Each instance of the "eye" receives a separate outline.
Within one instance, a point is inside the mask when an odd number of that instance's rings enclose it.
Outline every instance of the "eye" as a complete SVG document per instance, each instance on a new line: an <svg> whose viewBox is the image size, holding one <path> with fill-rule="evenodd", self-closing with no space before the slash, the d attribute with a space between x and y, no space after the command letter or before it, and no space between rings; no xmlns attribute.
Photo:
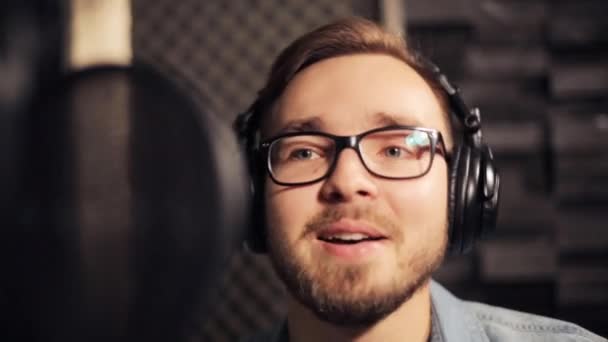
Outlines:
<svg viewBox="0 0 608 342"><path fill-rule="evenodd" d="M384 155L391 158L399 158L404 156L405 155L411 155L410 151L408 151L398 146L389 146L391 147L387 147L384 151Z"/></svg>
<svg viewBox="0 0 608 342"><path fill-rule="evenodd" d="M302 148L300 149L296 149L290 152L289 157L289 159L300 160L306 160L315 159L319 157L320 157L319 154L310 149L306 149Z"/></svg>

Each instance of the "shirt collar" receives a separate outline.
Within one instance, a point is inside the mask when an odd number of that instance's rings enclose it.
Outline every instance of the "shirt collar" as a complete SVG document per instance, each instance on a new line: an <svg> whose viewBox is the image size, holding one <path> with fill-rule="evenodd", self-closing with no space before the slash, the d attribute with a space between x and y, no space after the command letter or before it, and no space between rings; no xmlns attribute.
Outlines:
<svg viewBox="0 0 608 342"><path fill-rule="evenodd" d="M467 309L462 301L453 295L438 283L432 280L430 284L433 314L432 319L432 327L431 342L459 342L463 341L480 342L488 342L487 336L481 324L471 311Z"/></svg>

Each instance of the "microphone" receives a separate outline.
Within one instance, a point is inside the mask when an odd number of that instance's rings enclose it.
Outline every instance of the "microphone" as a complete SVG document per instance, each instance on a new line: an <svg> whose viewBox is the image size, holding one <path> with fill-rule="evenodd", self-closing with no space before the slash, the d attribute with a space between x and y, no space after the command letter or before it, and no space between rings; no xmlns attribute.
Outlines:
<svg viewBox="0 0 608 342"><path fill-rule="evenodd" d="M13 184L11 204L2 208L3 263L9 271L0 287L1 319L7 326L0 333L4 340L55 341L180 341L187 340L189 329L207 314L216 288L232 251L239 247L248 215L248 178L243 157L230 127L207 109L200 95L174 81L165 73L133 60L130 39L130 6L128 1L72 0L64 4L68 14L58 19L68 23L61 54L64 58L62 74L46 83L25 101L13 139L23 143L11 145L10 173L4 174L2 184Z"/></svg>

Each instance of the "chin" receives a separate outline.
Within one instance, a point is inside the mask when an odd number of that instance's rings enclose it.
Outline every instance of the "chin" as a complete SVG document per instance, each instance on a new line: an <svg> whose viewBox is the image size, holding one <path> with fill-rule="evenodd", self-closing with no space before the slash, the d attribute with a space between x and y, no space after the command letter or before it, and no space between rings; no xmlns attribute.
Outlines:
<svg viewBox="0 0 608 342"><path fill-rule="evenodd" d="M305 263L297 258L282 258L272 257L276 271L287 287L292 296L303 306L307 308L320 320L333 324L343 326L359 327L372 324L382 319L397 309L411 297L430 277L428 273L416 274L407 270L399 269L396 262L387 263L380 259L376 259L362 263L349 263L329 261L319 258L310 263Z"/></svg>
<svg viewBox="0 0 608 342"><path fill-rule="evenodd" d="M447 233L436 237L428 235L429 246L405 244L403 239L387 239L379 248L369 253L352 254L336 253L322 245L316 238L307 237L288 244L286 238L279 233L268 239L270 258L277 273L294 299L317 316L320 320L343 326L364 326L379 321L399 308L427 283L431 275L442 262L447 244Z"/></svg>

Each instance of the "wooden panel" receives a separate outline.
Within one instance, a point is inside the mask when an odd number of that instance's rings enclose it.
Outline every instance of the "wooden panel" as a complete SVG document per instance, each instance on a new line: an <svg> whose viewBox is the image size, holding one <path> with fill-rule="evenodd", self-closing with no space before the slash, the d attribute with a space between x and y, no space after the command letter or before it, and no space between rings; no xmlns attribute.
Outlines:
<svg viewBox="0 0 608 342"><path fill-rule="evenodd" d="M483 134L485 142L490 145L497 156L506 155L514 155L518 156L531 155L539 155L542 151L544 140L544 130L541 122L529 120L527 121L515 121L499 120L491 118L483 121Z"/></svg>
<svg viewBox="0 0 608 342"><path fill-rule="evenodd" d="M556 219L558 244L561 254L593 254L608 253L608 229L606 225L606 208L601 207L593 208L586 205L583 207L563 208L558 211Z"/></svg>
<svg viewBox="0 0 608 342"><path fill-rule="evenodd" d="M594 153L586 153L585 155L573 156L557 156L555 164L555 196L561 204L576 203L608 203L608 157L599 155Z"/></svg>
<svg viewBox="0 0 608 342"><path fill-rule="evenodd" d="M490 304L504 307L516 310L549 316L554 316L555 304L555 282L552 280L544 281L519 282L499 283L484 283L481 287L487 294L488 298L484 302Z"/></svg>
<svg viewBox="0 0 608 342"><path fill-rule="evenodd" d="M367 18L371 20L379 21L381 16L380 15L380 10L379 5L377 0L352 0L350 1L352 9L354 15L361 16Z"/></svg>
<svg viewBox="0 0 608 342"><path fill-rule="evenodd" d="M441 267L434 273L433 278L444 284L456 284L469 282L474 273L474 263L471 255L460 255L447 257Z"/></svg>
<svg viewBox="0 0 608 342"><path fill-rule="evenodd" d="M566 47L587 47L591 45L608 44L608 21L605 19L608 14L608 3L604 0L583 0L581 1L560 1L554 5L551 18L548 25L549 31L549 39L552 45L563 48Z"/></svg>
<svg viewBox="0 0 608 342"><path fill-rule="evenodd" d="M552 144L555 150L554 156L555 162L555 187L556 197L561 203L586 202L591 201L608 202L608 114L599 113L593 114L556 113L552 115Z"/></svg>
<svg viewBox="0 0 608 342"><path fill-rule="evenodd" d="M477 45L469 48L465 55L465 63L467 70L471 76L480 79L488 78L495 79L530 78L539 77L544 75L548 68L548 58L544 49L541 45L523 46L489 45Z"/></svg>
<svg viewBox="0 0 608 342"><path fill-rule="evenodd" d="M549 7L546 0L531 0L523 1L501 0L483 0L476 2L476 6L471 7L471 20L476 30L476 37L478 41L485 42L511 43L519 45L528 45L533 42L541 42L544 40L545 26L548 19Z"/></svg>
<svg viewBox="0 0 608 342"><path fill-rule="evenodd" d="M593 98L608 97L608 56L591 56L579 55L577 60L555 60L550 69L550 86L551 94L553 98L562 100L567 99L586 99Z"/></svg>
<svg viewBox="0 0 608 342"><path fill-rule="evenodd" d="M569 156L570 154L589 153L593 154L598 153L595 157L608 157L608 109L597 108L597 112L592 112L590 108L588 113L580 112L564 112L558 109L554 109L551 115L552 139L552 144L556 150L558 156Z"/></svg>
<svg viewBox="0 0 608 342"><path fill-rule="evenodd" d="M482 113L482 118L493 119L504 121L510 120L525 121L541 118L545 115L547 103L544 89L540 80L526 80L474 79L470 78L463 82L457 83L460 87L462 91L462 95L466 102L472 107L479 106Z"/></svg>
<svg viewBox="0 0 608 342"><path fill-rule="evenodd" d="M567 306L576 305L608 305L608 269L607 265L585 265L581 263L567 265L561 265L558 280L558 301L559 305Z"/></svg>
<svg viewBox="0 0 608 342"><path fill-rule="evenodd" d="M460 24L448 23L450 24L436 25L413 24L408 27L408 36L410 46L422 52L426 57L431 59L452 81L461 79L464 74L464 55L469 43L471 36L471 28L465 24Z"/></svg>
<svg viewBox="0 0 608 342"><path fill-rule="evenodd" d="M540 193L530 191L525 178L529 177L521 165L516 163L500 163L499 168L501 176L501 196L499 208L498 225L497 234L507 235L536 232L552 232L554 228L554 216L555 210L547 195Z"/></svg>
<svg viewBox="0 0 608 342"><path fill-rule="evenodd" d="M475 7L476 0L463 0L459 1L447 0L427 0L423 1L413 0L406 0L405 11L406 9L407 22L412 25L423 24L444 24L447 22L451 23L456 22L468 22L470 17L472 7Z"/></svg>
<svg viewBox="0 0 608 342"><path fill-rule="evenodd" d="M504 239L497 241L486 241L480 244L479 248L480 262L480 275L482 280L488 282L523 282L549 280L553 278L557 272L558 259L556 246L553 240L548 236L537 236L535 237L527 237Z"/></svg>

